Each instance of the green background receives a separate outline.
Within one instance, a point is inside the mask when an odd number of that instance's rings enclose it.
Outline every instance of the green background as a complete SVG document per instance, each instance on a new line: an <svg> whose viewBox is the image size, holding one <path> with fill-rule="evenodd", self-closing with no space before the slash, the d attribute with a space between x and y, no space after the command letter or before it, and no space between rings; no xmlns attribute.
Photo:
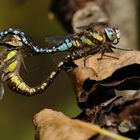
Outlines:
<svg viewBox="0 0 140 140"><path fill-rule="evenodd" d="M68 76L65 72L61 72L58 76L53 83L44 94L31 97L22 96L17 94L13 92L8 88L7 88L6 84L4 85L5 89L5 94L3 99L0 103L0 139L3 140L34 140L34 127L32 121L35 114L44 108L50 108L55 110L60 111L71 117L73 117L79 114L80 110L77 106L72 84ZM32 40L36 43L41 47L48 47L44 40L46 36L58 35L62 35L66 32L61 26L58 21L54 20L48 20L48 9L50 2L49 0L43 0L39 1L31 0L0 0L0 31L10 27L14 28L18 28L24 31L28 35L32 38ZM35 56L31 58L26 58L25 63L29 72L27 73L21 68L21 74L23 78L29 85L34 86L40 84L50 73L54 69L56 65L63 57L60 53L60 56L56 55L47 55ZM56 56L60 59L55 59Z"/></svg>

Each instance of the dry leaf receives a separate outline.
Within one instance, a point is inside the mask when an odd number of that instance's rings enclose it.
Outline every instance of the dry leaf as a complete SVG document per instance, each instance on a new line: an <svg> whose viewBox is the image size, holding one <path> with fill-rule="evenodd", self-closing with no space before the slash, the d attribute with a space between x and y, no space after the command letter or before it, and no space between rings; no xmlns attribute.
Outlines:
<svg viewBox="0 0 140 140"><path fill-rule="evenodd" d="M36 136L38 140L85 140L89 138L93 135L97 134L98 133L91 131L93 130L88 130L87 128L81 127L82 126L76 124L74 121L67 117L63 114L61 112L57 112L52 110L46 109L45 109L41 111L41 112L36 115L35 116L34 123L36 128L36 132L37 132Z"/></svg>
<svg viewBox="0 0 140 140"><path fill-rule="evenodd" d="M139 74L140 68L140 52L138 51L118 51L120 52L109 53L105 53L105 55L111 56L109 57L105 56L100 60L97 59L101 57L101 54L96 54L91 56L86 59L86 65L84 65L85 58L82 58L74 61L74 62L77 66L71 71L69 73L74 82L74 86L76 93L77 99L79 104L83 104L85 101L86 103L89 98L91 98L91 94L97 94L101 96L99 97L102 97L101 93L103 92L104 93L108 90L115 89L122 90L139 89L140 85L140 72ZM119 59L112 58L115 57Z"/></svg>
<svg viewBox="0 0 140 140"><path fill-rule="evenodd" d="M79 120L74 120L69 118L60 112L58 112L48 109L44 109L39 113L35 115L34 122L36 130L36 139L39 140L86 140L93 136L97 136L95 135L100 134L104 135L101 140L109 139L124 140L131 140L128 138L126 138L112 133L103 129L96 125L87 123ZM108 137L103 137L106 136Z"/></svg>

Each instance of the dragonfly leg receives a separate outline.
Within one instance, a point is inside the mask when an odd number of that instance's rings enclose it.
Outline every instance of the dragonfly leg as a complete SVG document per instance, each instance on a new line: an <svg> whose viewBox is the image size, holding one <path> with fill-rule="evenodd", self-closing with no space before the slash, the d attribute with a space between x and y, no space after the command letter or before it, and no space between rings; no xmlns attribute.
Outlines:
<svg viewBox="0 0 140 140"><path fill-rule="evenodd" d="M104 54L107 52L113 52L112 47L112 45L108 44L106 44L106 47L102 47L101 52L101 57L97 59L99 60L103 59L103 56L109 57L114 59L118 59L120 58L116 57Z"/></svg>
<svg viewBox="0 0 140 140"><path fill-rule="evenodd" d="M105 52L106 52L106 47L103 48L103 46L100 51L101 51L101 57L96 59L98 60L102 60L103 57Z"/></svg>
<svg viewBox="0 0 140 140"><path fill-rule="evenodd" d="M107 43L106 52L113 52L112 45Z"/></svg>
<svg viewBox="0 0 140 140"><path fill-rule="evenodd" d="M115 59L119 60L119 58L118 57L114 57L109 55L104 54L103 56L109 57Z"/></svg>
<svg viewBox="0 0 140 140"><path fill-rule="evenodd" d="M120 48L116 47L112 45L111 44L111 48L121 50L128 51L132 51L133 49Z"/></svg>
<svg viewBox="0 0 140 140"><path fill-rule="evenodd" d="M101 57L96 60L102 60L103 58L103 56L109 57L115 59L119 60L119 58L118 57L114 57L109 55L106 55L105 52L103 53L101 53Z"/></svg>
<svg viewBox="0 0 140 140"><path fill-rule="evenodd" d="M86 56L84 58L84 67L86 67L86 60L90 57Z"/></svg>
<svg viewBox="0 0 140 140"><path fill-rule="evenodd" d="M84 66L86 66L86 60L92 56L93 55L100 51L100 48L98 47L92 47L94 48L90 48L87 52L84 52Z"/></svg>

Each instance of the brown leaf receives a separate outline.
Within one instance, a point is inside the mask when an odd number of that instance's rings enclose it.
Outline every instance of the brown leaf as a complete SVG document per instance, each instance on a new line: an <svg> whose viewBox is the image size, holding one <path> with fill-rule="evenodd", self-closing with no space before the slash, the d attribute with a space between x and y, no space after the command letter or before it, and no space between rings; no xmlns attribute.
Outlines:
<svg viewBox="0 0 140 140"><path fill-rule="evenodd" d="M100 128L99 126L92 124L87 123L82 121L77 120L73 120L69 118L60 112L58 112L48 109L44 109L39 113L35 115L34 122L36 130L36 139L39 140L86 140L90 138L92 136L97 136L95 135L100 134L104 135L100 140L110 139L123 140L129 140L129 138L126 138L112 133ZM108 137L105 137L106 136Z"/></svg>
<svg viewBox="0 0 140 140"><path fill-rule="evenodd" d="M89 138L93 135L97 134L97 133L87 129L87 128L82 127L79 125L75 123L76 122L67 117L63 114L61 112L57 112L52 110L46 109L45 109L41 111L41 112L36 115L35 116L34 123L36 128L36 132L37 132L36 136L38 140L73 140L85 140Z"/></svg>
<svg viewBox="0 0 140 140"><path fill-rule="evenodd" d="M103 56L102 60L98 60L101 56L101 54L97 54L93 55L90 57L86 58L86 67L84 64L85 58L82 58L74 61L74 63L78 66L70 72L70 76L73 80L77 98L78 102L81 104L89 99L89 95L91 98L91 94L96 94L96 93L100 94L100 97L102 97L101 93L106 91L110 89L126 90L133 89L139 89L140 85L140 72L139 74L140 66L140 52L138 51L121 51L117 52L111 53L106 53L104 54L109 56ZM114 58L119 58L117 59Z"/></svg>

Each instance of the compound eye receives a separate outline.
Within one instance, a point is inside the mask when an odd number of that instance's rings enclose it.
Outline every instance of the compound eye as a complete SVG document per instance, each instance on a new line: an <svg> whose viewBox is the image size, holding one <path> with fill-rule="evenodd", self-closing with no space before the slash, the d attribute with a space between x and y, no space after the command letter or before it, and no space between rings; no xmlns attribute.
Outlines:
<svg viewBox="0 0 140 140"><path fill-rule="evenodd" d="M7 35L1 40L4 42L12 46L19 47L17 46L21 46L24 44L21 42L21 38L17 35Z"/></svg>
<svg viewBox="0 0 140 140"><path fill-rule="evenodd" d="M114 29L116 33L117 39L120 39L120 31L116 28Z"/></svg>
<svg viewBox="0 0 140 140"><path fill-rule="evenodd" d="M114 41L116 38L116 34L114 30L110 28L105 28L105 32L107 36L110 41Z"/></svg>
<svg viewBox="0 0 140 140"><path fill-rule="evenodd" d="M113 28L116 34L116 38L113 42L113 44L117 44L119 42L120 38L120 32L117 28Z"/></svg>

